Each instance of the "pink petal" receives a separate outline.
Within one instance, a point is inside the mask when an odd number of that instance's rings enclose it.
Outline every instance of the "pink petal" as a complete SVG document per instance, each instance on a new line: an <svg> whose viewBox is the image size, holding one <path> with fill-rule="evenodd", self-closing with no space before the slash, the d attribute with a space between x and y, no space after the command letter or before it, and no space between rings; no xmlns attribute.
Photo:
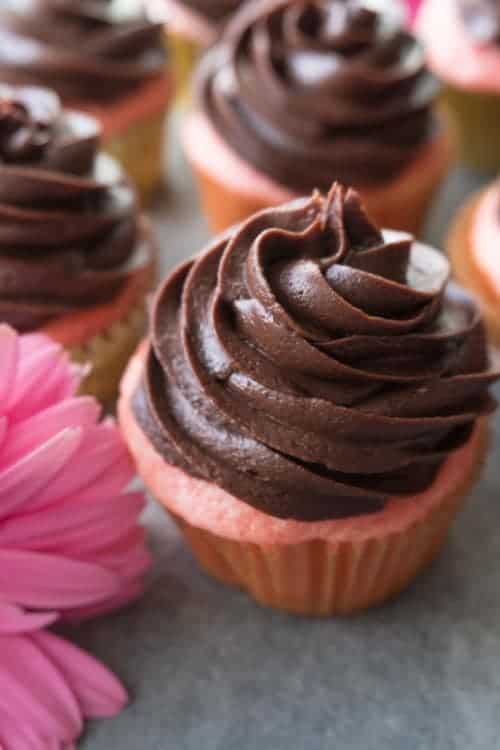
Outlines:
<svg viewBox="0 0 500 750"><path fill-rule="evenodd" d="M93 498L91 502L81 502L78 495L65 502L56 503L51 507L21 516L15 516L0 526L0 545L5 548L15 546L21 548L29 547L33 550L60 550L65 547L69 552L76 546L80 549L84 547L106 546L136 526L138 516L144 507L144 496L139 493L126 493L107 499L103 496Z"/></svg>
<svg viewBox="0 0 500 750"><path fill-rule="evenodd" d="M21 725L25 724L42 736L68 741L76 739L82 731L82 717L79 705L61 672L47 656L36 645L32 637L22 636L3 636L1 641L2 645L2 657L0 661L0 708Z"/></svg>
<svg viewBox="0 0 500 750"><path fill-rule="evenodd" d="M27 613L22 609L12 604L0 601L0 636L8 634L26 634L50 625L54 623L58 618L58 614L54 612L48 612L39 614L35 613Z"/></svg>
<svg viewBox="0 0 500 750"><path fill-rule="evenodd" d="M98 565L66 559L62 557L46 555L27 551L7 550L0 550L0 596L5 600L31 608L52 608L57 610L94 604L102 601L118 592L120 587L120 580L117 575Z"/></svg>
<svg viewBox="0 0 500 750"><path fill-rule="evenodd" d="M12 386L17 368L19 349L18 339L17 335L13 329L3 323L0 327L0 406L6 402Z"/></svg>
<svg viewBox="0 0 500 750"><path fill-rule="evenodd" d="M128 701L128 696L121 684L111 672L92 657L66 641L62 640L47 632L42 631L33 636L35 642L64 676L78 701L83 715L88 718L102 718L114 716L124 708Z"/></svg>
<svg viewBox="0 0 500 750"><path fill-rule="evenodd" d="M34 730L18 719L13 718L0 709L0 750L59 750L63 747L58 739L50 740L36 733Z"/></svg>
<svg viewBox="0 0 500 750"><path fill-rule="evenodd" d="M73 457L81 442L82 432L81 428L68 428L9 468L0 472L0 520L21 507L49 485L65 464Z"/></svg>
<svg viewBox="0 0 500 750"><path fill-rule="evenodd" d="M77 427L83 430L95 424L100 414L100 408L96 401L90 397L82 397L77 399L70 399L56 404L41 412L36 413L31 417L11 427L9 431L9 441L0 454L0 465L5 466L20 459L24 454L29 453L37 447L48 441L66 428Z"/></svg>
<svg viewBox="0 0 500 750"><path fill-rule="evenodd" d="M6 437L8 424L7 418L5 417L0 416L0 452L2 448L2 443L5 437Z"/></svg>
<svg viewBox="0 0 500 750"><path fill-rule="evenodd" d="M46 491L40 493L36 502L32 507L43 507L50 503L77 493L94 485L101 498L118 493L130 482L134 474L132 463L128 453L115 427L111 429L103 425L90 428L86 431L79 450L72 460L71 464L58 477L56 488L48 487ZM108 486L111 483L115 489L113 492L108 491Z"/></svg>
<svg viewBox="0 0 500 750"><path fill-rule="evenodd" d="M50 346L32 353L30 357L21 357L19 364L16 381L9 398L9 408L14 422L20 422L34 413L41 411L62 400L73 396L81 378L78 371L74 372L73 366L68 363L68 356L54 341Z"/></svg>

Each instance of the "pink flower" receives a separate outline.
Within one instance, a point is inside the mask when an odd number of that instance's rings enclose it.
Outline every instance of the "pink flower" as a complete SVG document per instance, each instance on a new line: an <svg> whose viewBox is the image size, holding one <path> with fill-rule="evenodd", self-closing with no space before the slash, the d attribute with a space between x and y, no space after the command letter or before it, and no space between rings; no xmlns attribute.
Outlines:
<svg viewBox="0 0 500 750"><path fill-rule="evenodd" d="M84 718L111 716L124 706L128 696L115 678L92 658L45 629L61 618L79 619L112 610L140 595L150 559L144 545L144 532L136 522L145 502L141 493L125 492L134 474L126 449L112 420L100 421L100 407L92 397L75 397L82 371L70 363L68 355L56 344L39 334L20 336L9 327L0 324L0 750L68 750L81 733Z"/></svg>

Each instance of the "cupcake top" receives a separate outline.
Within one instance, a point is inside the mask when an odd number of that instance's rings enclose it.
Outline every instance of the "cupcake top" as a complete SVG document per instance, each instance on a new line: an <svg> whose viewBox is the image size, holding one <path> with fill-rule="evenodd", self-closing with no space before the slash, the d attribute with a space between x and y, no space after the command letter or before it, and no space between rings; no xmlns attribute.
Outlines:
<svg viewBox="0 0 500 750"><path fill-rule="evenodd" d="M147 262L149 252L138 240L138 211L135 193L117 163L106 155L98 153L99 127L93 118L79 113L62 110L58 96L50 91L40 88L0 85L0 319L23 331L36 329L52 318L83 308L108 301L118 294L132 271Z"/></svg>
<svg viewBox="0 0 500 750"><path fill-rule="evenodd" d="M298 193L308 192L317 187L326 191L334 178L363 187L391 180L413 161L417 152L429 139L435 126L431 108L437 85L425 68L423 51L417 41L404 30L390 13L371 10L363 0L261 0L244 8L228 27L222 39L207 55L199 71L198 92L201 109L227 144L248 162L280 184Z"/></svg>
<svg viewBox="0 0 500 750"><path fill-rule="evenodd" d="M448 82L461 88L494 93L500 93L500 4L495 0L424 0L416 25L418 33L426 45L429 65L435 73Z"/></svg>
<svg viewBox="0 0 500 750"><path fill-rule="evenodd" d="M35 84L53 88L65 99L80 101L105 101L126 95L142 84L162 74L166 65L161 24L152 24L142 16L123 11L119 0L4 0L0 14L0 79L11 84Z"/></svg>
<svg viewBox="0 0 500 750"><path fill-rule="evenodd" d="M401 233L378 230L365 215L357 193L335 185L326 198L319 194L262 212L217 238L205 252L173 273L157 294L152 320L151 341L142 381L132 403L139 423L163 458L193 476L211 482L270 516L309 521L353 516L381 511L390 499L421 492L430 486L447 456L468 441L477 418L493 408L487 387L500 374L490 366L482 323L475 303L462 289L448 282L448 264L443 255Z"/></svg>

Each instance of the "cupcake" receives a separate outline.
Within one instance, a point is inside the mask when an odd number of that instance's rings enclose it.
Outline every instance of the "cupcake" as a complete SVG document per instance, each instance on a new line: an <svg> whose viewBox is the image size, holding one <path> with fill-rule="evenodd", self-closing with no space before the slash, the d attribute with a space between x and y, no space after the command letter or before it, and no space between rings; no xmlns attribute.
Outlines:
<svg viewBox="0 0 500 750"><path fill-rule="evenodd" d="M121 426L146 485L175 518L203 568L218 579L247 589L260 603L310 616L347 613L378 604L402 590L433 560L485 457L487 417L494 405L487 388L500 375L500 369L490 363L481 318L473 299L449 281L447 258L402 232L379 231L366 215L356 192L336 185L326 198L318 194L261 212L217 238L200 256L177 269L160 289L155 300L149 341L140 347L124 375L118 409Z"/></svg>
<svg viewBox="0 0 500 750"><path fill-rule="evenodd" d="M491 0L425 0L416 23L418 31L427 48L428 64L436 75L444 82L443 106L452 126L462 160L471 167L484 171L495 171L500 168L500 137L497 125L500 115L500 4Z"/></svg>
<svg viewBox="0 0 500 750"><path fill-rule="evenodd" d="M123 0L102 0L95 2L80 0L4 0L0 14L0 79L7 83L45 86L57 91L67 107L89 113L100 121L103 133L103 147L123 164L126 171L135 182L142 198L147 201L162 180L162 148L165 116L172 91L171 76L167 71L162 27L129 10Z"/></svg>
<svg viewBox="0 0 500 750"><path fill-rule="evenodd" d="M82 388L107 403L115 397L122 370L143 334L145 319L145 296L155 279L156 253L148 225L139 213L135 192L118 163L109 155L99 152L99 123L89 115L62 109L57 95L47 89L0 85L0 322L9 324L22 332L35 331L44 332L65 346L76 361L92 364Z"/></svg>
<svg viewBox="0 0 500 750"><path fill-rule="evenodd" d="M495 345L500 348L500 271L499 258L500 236L500 179L493 184L468 200L458 213L452 224L448 237L447 248L454 274L459 282L474 292L480 303L489 332Z"/></svg>
<svg viewBox="0 0 500 750"><path fill-rule="evenodd" d="M148 4L152 17L166 22L166 30L169 48L171 50L176 81L176 89L179 93L186 92L189 87L192 71L202 52L213 44L221 32L224 26L235 11L244 4L245 0L151 0Z"/></svg>
<svg viewBox="0 0 500 750"><path fill-rule="evenodd" d="M425 68L423 52L416 40L399 25L399 15L372 10L360 0L261 0L243 9L229 26L220 42L206 55L200 67L197 84L197 107L187 121L183 137L186 154L197 176L204 207L214 231L222 230L259 210L290 200L318 188L326 192L334 179L352 185L360 190L367 208L380 225L417 232L434 191L449 163L448 137L431 111L437 85Z"/></svg>

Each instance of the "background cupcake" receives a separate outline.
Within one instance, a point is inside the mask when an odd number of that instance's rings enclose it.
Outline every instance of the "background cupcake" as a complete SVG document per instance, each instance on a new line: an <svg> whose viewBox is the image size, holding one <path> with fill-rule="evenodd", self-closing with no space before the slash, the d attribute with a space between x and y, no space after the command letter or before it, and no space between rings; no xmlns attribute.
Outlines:
<svg viewBox="0 0 500 750"><path fill-rule="evenodd" d="M178 92L186 92L190 84L191 75L195 64L198 60L203 50L213 44L229 19L236 10L244 4L245 0L151 0L148 4L152 17L166 22L166 30L168 41L172 54Z"/></svg>
<svg viewBox="0 0 500 750"><path fill-rule="evenodd" d="M494 184L468 200L458 213L452 225L448 239L448 251L455 276L465 286L472 290L480 301L489 332L495 344L500 347L500 269L499 258L500 236L500 181L497 180Z"/></svg>
<svg viewBox="0 0 500 750"><path fill-rule="evenodd" d="M265 0L246 7L230 25L220 42L207 54L199 70L197 111L189 118L184 135L185 151L197 174L204 206L213 228L218 231L265 207L274 205L317 188L327 190L334 178L353 185L360 190L368 209L381 225L417 231L436 187L447 167L449 156L447 137L431 110L437 87L424 65L424 55L418 43L399 24L399 14L378 13L359 0L297 0Z"/></svg>
<svg viewBox="0 0 500 750"><path fill-rule="evenodd" d="M481 170L495 170L500 168L500 136L498 130L498 122L500 118L500 5L490 0L426 0L423 4L417 22L418 32L427 47L428 64L437 76L446 84L443 96L443 103L452 125L462 158L468 165Z"/></svg>
<svg viewBox="0 0 500 750"><path fill-rule="evenodd" d="M151 491L176 517L201 564L215 577L244 587L265 604L306 614L347 612L373 605L400 591L434 558L484 456L484 419L494 405L487 388L500 374L489 362L481 320L475 303L459 288L448 283L448 264L443 255L399 232L379 232L365 215L357 194L336 185L326 199L317 194L259 214L215 240L205 252L173 273L156 296L149 346L141 349L126 371L119 408L121 424L141 474Z"/></svg>
<svg viewBox="0 0 500 750"><path fill-rule="evenodd" d="M149 22L137 12L138 5L116 0L93 2L81 0L6 0L1 4L0 21L0 80L15 84L37 84L50 87L58 92L67 106L87 112L98 118L103 129L103 146L121 162L138 187L142 197L147 198L158 185L162 175L162 161L161 156L165 115L171 95L172 84L170 75L167 71L162 26Z"/></svg>
<svg viewBox="0 0 500 750"><path fill-rule="evenodd" d="M121 372L142 334L145 320L145 296L155 277L156 254L147 224L139 215L135 192L119 165L109 155L98 153L99 127L97 121L85 114L61 110L58 96L44 88L1 86L0 91L0 322L7 323L21 331L43 331L64 345L77 361L90 362L92 366L83 388L107 402L114 397Z"/></svg>

